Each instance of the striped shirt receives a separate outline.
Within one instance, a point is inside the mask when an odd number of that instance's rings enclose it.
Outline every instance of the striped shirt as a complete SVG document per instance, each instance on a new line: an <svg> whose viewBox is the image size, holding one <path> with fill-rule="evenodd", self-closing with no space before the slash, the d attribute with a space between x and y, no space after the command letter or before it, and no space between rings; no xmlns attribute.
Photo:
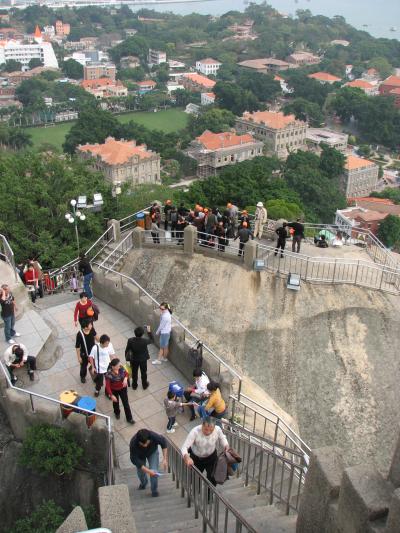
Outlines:
<svg viewBox="0 0 400 533"><path fill-rule="evenodd" d="M196 456L205 458L213 454L216 449L218 444L222 448L228 447L228 442L220 427L215 426L214 431L209 435L205 435L202 431L202 424L193 428L189 433L181 449L182 455L184 456L189 454L188 450L190 447L192 451Z"/></svg>

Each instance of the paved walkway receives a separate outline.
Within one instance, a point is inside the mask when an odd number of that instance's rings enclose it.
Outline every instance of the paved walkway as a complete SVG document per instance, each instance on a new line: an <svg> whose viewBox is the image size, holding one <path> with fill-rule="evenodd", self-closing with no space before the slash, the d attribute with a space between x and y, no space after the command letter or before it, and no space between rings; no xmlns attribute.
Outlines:
<svg viewBox="0 0 400 533"><path fill-rule="evenodd" d="M62 356L49 370L36 372L33 384L23 375L23 387L58 399L59 393L64 390L72 389L83 395L94 396L94 386L88 373L86 384L80 383L79 368L75 348L76 334L78 330L73 324L73 311L77 299L76 295L65 294L46 297L37 301L41 317L57 331L57 341L63 352ZM169 362L154 367L149 360L148 369L149 389L143 390L140 383L137 390L129 389L130 404L136 424L132 425L127 423L121 405L121 419L117 421L114 416L111 401L106 398L103 389L97 401L97 411L111 416L115 433L115 444L117 457L121 468L133 468L129 459L129 443L132 436L140 429L146 427L157 432L165 433L167 420L163 405L170 381L177 380L185 386L188 382L179 371ZM124 355L127 339L133 335L135 324L127 317L96 298L100 309L99 319L95 324L96 332L100 335L105 333L109 335L117 356L124 361ZM189 430L199 422L190 422L188 412L177 416L179 426L175 433L167 435L180 446ZM15 327L24 334L17 340L31 347L31 334L23 327L27 320L26 312ZM150 345L149 351L153 360L158 352L154 345Z"/></svg>

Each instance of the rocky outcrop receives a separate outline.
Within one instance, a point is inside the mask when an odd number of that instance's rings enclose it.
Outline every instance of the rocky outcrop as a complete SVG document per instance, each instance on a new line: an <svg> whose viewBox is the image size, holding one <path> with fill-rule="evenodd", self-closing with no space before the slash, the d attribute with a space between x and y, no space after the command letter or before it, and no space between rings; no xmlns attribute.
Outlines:
<svg viewBox="0 0 400 533"><path fill-rule="evenodd" d="M191 258L179 252L149 249L131 251L122 270L131 275L157 299L169 301L180 319L242 373L250 377L298 421L301 436L313 447L339 445L349 463L356 463L360 455L366 460L375 462L382 472L387 470L394 449L398 419L400 365L398 355L400 347L400 318L397 298L386 294L346 285L339 286L302 284L299 292L287 291L286 280L271 274L246 271L241 265L197 254Z"/></svg>

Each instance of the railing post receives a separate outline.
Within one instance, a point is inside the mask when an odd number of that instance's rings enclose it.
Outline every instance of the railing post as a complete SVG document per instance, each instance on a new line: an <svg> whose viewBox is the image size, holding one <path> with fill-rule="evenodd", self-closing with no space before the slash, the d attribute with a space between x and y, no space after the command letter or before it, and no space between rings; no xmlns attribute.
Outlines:
<svg viewBox="0 0 400 533"><path fill-rule="evenodd" d="M308 271L309 259L311 258L307 257L306 265L305 280L306 282L307 280Z"/></svg>
<svg viewBox="0 0 400 533"><path fill-rule="evenodd" d="M358 273L360 262L360 260L358 260L357 263L356 273L355 277L354 284L357 285L357 279Z"/></svg>
<svg viewBox="0 0 400 533"><path fill-rule="evenodd" d="M332 283L336 282L335 281L335 277L337 262L337 258L335 258L334 270L333 271Z"/></svg>
<svg viewBox="0 0 400 533"><path fill-rule="evenodd" d="M112 228L113 236L113 241L116 242L117 242L122 239L121 238L120 222L118 220L112 219L108 221L107 226Z"/></svg>
<svg viewBox="0 0 400 533"><path fill-rule="evenodd" d="M143 228L139 227L135 227L132 231L132 237L133 247L139 249L143 247L144 240L145 234Z"/></svg>

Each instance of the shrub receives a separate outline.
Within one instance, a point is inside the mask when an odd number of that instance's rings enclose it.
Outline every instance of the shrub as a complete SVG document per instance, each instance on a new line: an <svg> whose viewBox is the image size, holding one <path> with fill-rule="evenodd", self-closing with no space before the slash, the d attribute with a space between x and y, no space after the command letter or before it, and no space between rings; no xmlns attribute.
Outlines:
<svg viewBox="0 0 400 533"><path fill-rule="evenodd" d="M75 437L71 432L59 427L42 424L30 428L24 441L20 456L20 463L42 474L55 474L60 476L64 474L69 474L73 472L83 454L83 450L76 441Z"/></svg>
<svg viewBox="0 0 400 533"><path fill-rule="evenodd" d="M64 512L62 508L55 504L54 500L47 500L49 501L44 501L26 518L18 519L9 533L54 533L64 521Z"/></svg>

